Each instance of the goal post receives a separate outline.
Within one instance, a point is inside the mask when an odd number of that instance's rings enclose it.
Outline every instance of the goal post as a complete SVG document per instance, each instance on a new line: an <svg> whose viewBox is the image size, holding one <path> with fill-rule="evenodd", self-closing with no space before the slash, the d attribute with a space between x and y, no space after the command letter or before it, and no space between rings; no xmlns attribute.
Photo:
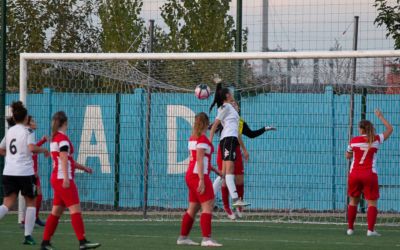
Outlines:
<svg viewBox="0 0 400 250"><path fill-rule="evenodd" d="M396 72L400 50L378 51L319 51L297 52L211 53L25 53L20 54L19 83L15 82L20 94L10 93L8 99L19 98L38 121L38 136L49 133L51 114L62 109L70 116L70 135L76 149L77 160L94 168L96 172L93 176L77 175L84 209L105 214L106 219L123 212L136 215L139 219L146 213L150 218L177 219L186 206L187 194L184 179L187 162L187 142L195 114L202 111L210 114L211 121L215 118L216 110L208 111L212 100L198 100L194 95L194 87L202 82L215 89L215 78L219 78L240 96L241 116L253 130L269 125L278 127L277 132L268 132L254 139L245 138L245 143L250 153L250 161L245 163L245 199L253 203L246 213L246 220L257 221L275 220L284 221L344 223L346 202L347 165L343 155L347 145L350 113L354 112L354 125L364 115L375 123L378 132L384 128L373 115L374 108L380 108L397 129L400 125L395 120L400 104L400 72ZM381 187L381 223L393 223L400 220L400 184L396 167L400 157L395 151L400 141L399 135L394 135L380 150L378 158ZM41 158L40 168L45 197L45 209L49 209L51 194L48 179L51 166ZM238 62L242 64L241 86L234 85ZM220 219L224 217L219 193L216 198ZM357 58L356 81L352 76L353 58ZM354 110L350 110L350 95L354 96Z"/></svg>

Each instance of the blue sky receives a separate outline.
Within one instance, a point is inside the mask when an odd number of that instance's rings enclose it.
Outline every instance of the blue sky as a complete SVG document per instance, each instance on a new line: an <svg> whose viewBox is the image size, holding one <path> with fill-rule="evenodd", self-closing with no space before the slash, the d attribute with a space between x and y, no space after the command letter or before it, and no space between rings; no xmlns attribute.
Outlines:
<svg viewBox="0 0 400 250"><path fill-rule="evenodd" d="M345 51L352 49L353 25L352 26L354 15L360 16L359 49L393 49L393 40L385 38L385 30L382 28L377 28L373 23L377 14L373 4L374 0L269 0L269 49L280 47L284 49L311 50L327 50L334 45L337 39ZM261 51L262 45L262 8L263 0L243 0L243 26L249 28L249 51ZM159 8L164 2L164 0L144 0L144 7L142 15L146 20L151 18L156 20L159 25L162 25ZM236 8L236 0L232 1L231 13L235 18ZM389 0L389 2L395 2L395 0Z"/></svg>

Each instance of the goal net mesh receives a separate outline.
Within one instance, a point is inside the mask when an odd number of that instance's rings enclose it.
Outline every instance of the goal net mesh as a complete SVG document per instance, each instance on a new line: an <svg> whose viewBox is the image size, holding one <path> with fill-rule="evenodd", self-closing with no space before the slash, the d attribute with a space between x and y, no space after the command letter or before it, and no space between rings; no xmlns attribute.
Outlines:
<svg viewBox="0 0 400 250"><path fill-rule="evenodd" d="M63 109L69 117L69 134L75 147L75 157L77 161L94 169L94 175L77 173L76 178L84 210L99 214L101 219L119 218L132 219L150 218L155 219L179 219L187 204L187 190L184 176L188 163L187 141L191 133L191 127L196 113L203 111L208 113L213 96L206 100L198 100L194 95L195 86L203 82L215 90L215 79L221 79L225 85L232 88L241 108L241 116L253 130L268 126L277 127L276 132L267 132L255 139L243 137L251 158L245 164L245 199L252 204L246 209L244 220L255 221L276 221L326 223L344 223L346 219L348 163L344 156L351 128L354 135L358 134L357 122L364 117L373 121L378 132L384 131L384 127L373 114L375 108L380 108L388 119L399 130L398 112L400 105L400 69L395 58L358 58L355 63L353 58L338 58L330 59L316 58L312 59L226 60L155 60L149 61L127 60L88 60L84 61L30 60L27 67L28 86L27 105L38 124L37 137L50 134L51 114ZM392 224L400 221L400 189L398 165L400 158L398 147L400 140L399 133L394 133L393 137L383 144L378 154L378 166L381 198L379 202L379 223ZM52 193L49 181L51 162L41 157L39 161L44 197L44 210L50 210ZM216 216L221 219L225 218L220 192L216 199ZM354 99L354 123L350 123L352 95ZM17 94L8 93L7 103L19 98ZM17 83L11 78L10 93L17 89ZM366 203L361 201L360 212L366 211ZM215 118L216 109L210 112L211 121ZM365 214L358 217L365 222ZM219 144L217 137L213 145Z"/></svg>

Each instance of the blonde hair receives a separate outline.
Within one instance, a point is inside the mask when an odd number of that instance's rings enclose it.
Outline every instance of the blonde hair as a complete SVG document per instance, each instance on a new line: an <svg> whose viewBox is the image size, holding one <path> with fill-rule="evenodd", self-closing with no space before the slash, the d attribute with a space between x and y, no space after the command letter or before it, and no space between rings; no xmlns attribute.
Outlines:
<svg viewBox="0 0 400 250"><path fill-rule="evenodd" d="M370 148L375 140L375 129L373 123L368 120L361 120L359 123L359 128L363 130L367 137L368 143Z"/></svg>
<svg viewBox="0 0 400 250"><path fill-rule="evenodd" d="M200 137L203 132L209 125L209 118L206 113L202 112L200 113L198 113L195 117L195 121L194 123L192 135L196 137Z"/></svg>
<svg viewBox="0 0 400 250"><path fill-rule="evenodd" d="M59 111L55 113L52 118L52 136L53 138L58 131L68 120L68 119L64 111Z"/></svg>

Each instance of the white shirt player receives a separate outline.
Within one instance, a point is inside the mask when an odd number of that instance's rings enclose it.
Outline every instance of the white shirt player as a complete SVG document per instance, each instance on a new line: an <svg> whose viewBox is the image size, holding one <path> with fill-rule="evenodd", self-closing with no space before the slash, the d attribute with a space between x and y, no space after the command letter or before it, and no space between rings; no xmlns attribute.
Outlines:
<svg viewBox="0 0 400 250"><path fill-rule="evenodd" d="M5 167L2 175L11 176L29 176L34 175L33 163L32 156L32 152L29 150L28 145L35 144L35 136L33 130L21 124L17 124L9 129L0 144L0 148L6 149Z"/></svg>
<svg viewBox="0 0 400 250"><path fill-rule="evenodd" d="M218 113L216 119L220 120L223 127L221 134L220 140L221 140L227 137L236 137L237 139L238 135L239 131L238 132L239 124L239 118L240 118L238 113L233 106L229 103L225 103L218 109Z"/></svg>

